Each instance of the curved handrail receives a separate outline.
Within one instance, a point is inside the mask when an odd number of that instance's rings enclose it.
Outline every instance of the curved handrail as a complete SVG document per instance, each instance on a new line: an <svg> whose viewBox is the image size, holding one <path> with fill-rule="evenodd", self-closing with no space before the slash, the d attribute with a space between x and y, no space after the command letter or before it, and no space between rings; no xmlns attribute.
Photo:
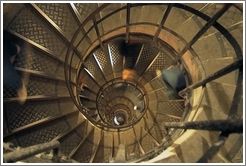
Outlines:
<svg viewBox="0 0 246 166"><path fill-rule="evenodd" d="M94 14L95 15L108 6L110 4L104 4L97 9L88 17L86 19L79 27L72 39L68 49L67 52L65 60L65 75L67 82L67 86L70 94L76 106L81 109L87 109L82 106L78 104L75 96L73 92L72 85L70 85L70 83L72 79L70 74L71 70L70 67L72 63L72 59L73 53L71 52L73 47L73 43L75 42L77 36L87 23L94 18ZM242 51L239 45L235 39L222 25L217 22L215 22L212 26L218 30L227 40L232 46L236 54L237 58L241 58L242 56ZM194 9L188 6L181 4L174 4L173 7L189 11L190 12L197 15L197 16L206 21L210 20L210 17L205 14ZM116 13L122 10L124 10L128 7L124 6L126 7L121 7L121 8L111 12L111 13L96 22L98 24L115 13ZM132 4L131 3L130 8L147 5L165 5L163 4ZM107 125L97 124L94 125L100 128L104 127L107 128ZM83 114L88 120L93 120L89 115ZM158 147L163 147L159 149L162 150L167 146L164 146L164 142L163 144ZM89 31L93 29L92 25L91 28L86 32L86 36L87 35ZM163 25L162 29L169 29L164 26ZM100 37L102 38L106 35L104 34ZM192 47L187 50L192 51ZM143 160L143 158L140 158L139 161ZM83 37L79 43L84 39ZM129 26L133 25L134 24L130 24ZM82 62L79 64L81 65L83 63ZM122 26L123 28L127 26ZM81 60L83 62L82 58L81 56ZM136 24L140 24L142 23L138 23ZM152 151L156 151L156 149ZM239 6L234 5L237 7ZM170 32L172 32L171 29ZM70 64L69 62L70 59ZM70 65L67 64L69 63Z"/></svg>

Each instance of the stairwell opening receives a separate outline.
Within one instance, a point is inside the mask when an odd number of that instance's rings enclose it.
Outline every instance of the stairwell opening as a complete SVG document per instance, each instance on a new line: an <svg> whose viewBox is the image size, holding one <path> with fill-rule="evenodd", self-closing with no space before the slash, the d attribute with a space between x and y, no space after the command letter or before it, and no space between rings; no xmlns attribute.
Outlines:
<svg viewBox="0 0 246 166"><path fill-rule="evenodd" d="M121 131L130 129L132 125L136 125L145 114L150 114L149 112L153 111L152 115L155 120L158 115L158 109L162 109L169 116L173 118L173 121L185 120L186 116L181 117L183 113L188 115L184 103L188 101L189 97L185 100L181 97L167 84L163 80L162 76L156 73L157 69L164 70L172 65L172 61L178 53L167 43L159 40L157 44L151 40L154 37L143 34L132 34L128 43L126 43L123 36L119 34L104 42L104 47L96 46L84 59L79 65L77 80L78 85L77 94L79 103L83 109L83 107L91 109L90 111L85 111L81 110L82 113L91 116L98 114L99 118L92 119L92 123L95 123L105 125L108 132L112 126L112 129L117 129ZM183 65L180 63L188 85L190 77ZM173 113L170 107L168 109L168 104L179 107L177 114ZM118 125L117 117L121 115L124 117L124 125ZM158 106L158 101L166 101L167 106L163 105L165 107ZM162 96L158 98L158 94L156 92L160 90L164 90ZM127 69L129 72L128 76L124 73ZM93 97L95 98L95 104L92 103ZM87 96L92 91L94 95ZM196 75L192 77L200 77Z"/></svg>

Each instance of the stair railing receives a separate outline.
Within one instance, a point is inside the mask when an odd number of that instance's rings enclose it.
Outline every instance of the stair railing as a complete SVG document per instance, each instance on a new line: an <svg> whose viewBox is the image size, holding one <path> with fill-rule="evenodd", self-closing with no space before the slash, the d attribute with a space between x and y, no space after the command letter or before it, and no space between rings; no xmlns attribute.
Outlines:
<svg viewBox="0 0 246 166"><path fill-rule="evenodd" d="M227 66L211 75L200 81L194 84L189 86L183 90L178 93L182 96L186 94L199 87L205 87L206 84L231 72L239 69L239 75L235 93L229 117L232 118L235 116L235 110L237 110L236 103L239 103L240 97L242 94L242 75L243 71L242 58L242 51L239 45L235 39L224 27L220 25L217 21L223 13L227 11L231 4L226 4L224 8L220 11L219 11L217 15L211 18L204 13L198 12L190 7L180 4L175 3L171 6L178 8L189 11L189 12L197 14L197 16L201 18L207 22L206 27L202 28L194 37L184 48L181 52L179 59L186 51L190 50L192 45L208 30L208 28L212 26L218 30L229 42L232 46L234 50L236 55L239 60ZM73 48L78 35L83 30L85 25L91 20L94 24L98 24L107 17L111 17L109 13L105 18L103 18L97 21L94 19L96 14L97 14L110 4L104 4L96 10L88 17L86 19L79 27L71 41L67 53L65 61L65 76L67 81L67 85L72 98L77 107L84 109L78 102L76 98L76 91L74 95L72 81L74 79L71 75L71 71L70 64L72 64L73 58ZM126 41L128 41L130 33L129 26L131 26L129 21L131 13L130 10L133 7L140 6L145 4L128 4L119 10L126 10L127 15L126 22ZM156 152L150 153L146 153L144 156L137 160L137 162L143 161L147 156L152 157L158 151L164 150L167 147L162 143L158 148L154 150ZM92 43L95 45L96 43L102 45L102 40L105 34L99 34L103 36L97 36L101 39ZM86 118L93 121L93 120L88 114L83 114ZM107 127L106 125L104 126L101 124L94 124L100 128ZM92 49L87 49L84 53L85 57ZM241 5L236 4L232 4L234 5L242 11ZM86 38L85 36L78 42L80 43ZM207 161L206 153L205 155L206 160L200 159L199 161ZM224 137L223 132L220 138ZM92 26L88 31L89 31L94 27ZM98 30L97 28L97 35L99 35ZM84 57L81 57L82 62ZM117 11L112 11L112 13ZM134 23L137 25L139 23ZM86 31L86 36L88 33ZM80 63L78 66L82 65Z"/></svg>
<svg viewBox="0 0 246 166"><path fill-rule="evenodd" d="M59 162L58 154L60 146L60 142L58 141L50 141L52 142L48 142L31 146L24 148L19 149L6 153L3 154L3 162L6 163L12 163L23 160L41 153L44 152L46 152L50 150L53 150L53 156L52 161L55 162Z"/></svg>

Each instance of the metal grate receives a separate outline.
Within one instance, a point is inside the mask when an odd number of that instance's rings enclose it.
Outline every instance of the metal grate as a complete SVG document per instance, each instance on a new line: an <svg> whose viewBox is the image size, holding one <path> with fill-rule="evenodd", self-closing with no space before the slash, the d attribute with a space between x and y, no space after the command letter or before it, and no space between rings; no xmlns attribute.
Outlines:
<svg viewBox="0 0 246 166"><path fill-rule="evenodd" d="M43 95L55 95L57 94L56 89L57 81L55 81L48 79L38 77L34 76L30 76L30 78L27 85L27 90L28 96ZM65 85L64 86L65 88Z"/></svg>
<svg viewBox="0 0 246 166"><path fill-rule="evenodd" d="M42 20L39 20L32 12L27 9L23 10L10 28L12 30L29 39L50 50L54 52L58 55L60 55L59 52L65 47L65 43L58 39L60 38L54 32L50 30L50 28L45 25Z"/></svg>
<svg viewBox="0 0 246 166"><path fill-rule="evenodd" d="M171 58L164 53L162 52L160 52L160 54L154 62L149 69L149 71L151 71L155 72L157 68L158 69L165 69L169 67L169 65L170 67L172 62Z"/></svg>
<svg viewBox="0 0 246 166"><path fill-rule="evenodd" d="M156 58L152 64L148 69L145 73L144 71L143 77L150 81L151 80L158 75L155 74L157 69L162 70L168 68L170 66L171 66L172 61L171 58L164 53L163 52L159 52L159 54L157 58Z"/></svg>
<svg viewBox="0 0 246 166"><path fill-rule="evenodd" d="M74 132L70 132L69 135L68 135L61 140L60 143L61 141L61 147L60 149L67 157L71 151L78 145L82 138L80 138L82 137L78 135L76 131L72 131Z"/></svg>
<svg viewBox="0 0 246 166"><path fill-rule="evenodd" d="M67 123L66 122L65 118L56 120L37 126L25 131L23 131L19 134L16 134L16 138L19 140L20 144L20 146L24 147L31 146L36 144L48 142L52 140L52 139L56 137L60 134L66 131L69 127Z"/></svg>
<svg viewBox="0 0 246 166"><path fill-rule="evenodd" d="M108 57L106 57L105 53L100 49L99 49L95 51L94 54L100 65L105 76L106 76L112 73L112 69L111 65L109 65L110 63Z"/></svg>
<svg viewBox="0 0 246 166"><path fill-rule="evenodd" d="M100 84L106 83L104 82L107 80L104 80L103 74L100 69L98 65L92 55L88 57L85 62L85 65L88 70L93 76L96 81Z"/></svg>
<svg viewBox="0 0 246 166"><path fill-rule="evenodd" d="M164 122L179 122L180 120L181 119L174 118L166 115L158 114L156 116L156 120L158 124L160 124Z"/></svg>
<svg viewBox="0 0 246 166"><path fill-rule="evenodd" d="M97 4L95 3L75 3L75 5L77 9L80 14L82 20L84 20L97 8Z"/></svg>
<svg viewBox="0 0 246 166"><path fill-rule="evenodd" d="M8 88L3 87L3 98L7 98L16 97L18 96L16 91Z"/></svg>
<svg viewBox="0 0 246 166"><path fill-rule="evenodd" d="M176 116L181 117L183 113L185 107L184 105L184 101L167 101L163 102L159 101L158 104L158 113L165 113Z"/></svg>
<svg viewBox="0 0 246 166"><path fill-rule="evenodd" d="M58 62L53 59L52 59L36 50L29 48L22 48L22 51L17 55L15 60L13 64L14 66L27 69L44 72L48 74L55 74L57 68L59 64Z"/></svg>
<svg viewBox="0 0 246 166"><path fill-rule="evenodd" d="M137 72L141 74L148 66L157 54L157 50L156 49L156 53L153 48L150 44L145 43L147 44L143 44L143 49L141 53L139 61L136 66L135 68Z"/></svg>
<svg viewBox="0 0 246 166"><path fill-rule="evenodd" d="M53 22L65 32L67 37L71 38L78 27L74 18L69 8L67 3L43 3L39 4L40 3L36 4Z"/></svg>
<svg viewBox="0 0 246 166"><path fill-rule="evenodd" d="M9 129L12 130L16 128L18 128L28 124L48 117L53 116L59 113L59 109L57 103L50 101L41 101L39 102L28 102L24 105L20 105L16 103L5 103L4 106L4 110L7 110L6 113L5 112L7 118L6 118L9 125Z"/></svg>
<svg viewBox="0 0 246 166"><path fill-rule="evenodd" d="M120 72L122 71L123 59L119 49L119 45L118 45L115 43L110 43L108 46L109 50L109 54L110 54L111 61L113 68L114 72Z"/></svg>

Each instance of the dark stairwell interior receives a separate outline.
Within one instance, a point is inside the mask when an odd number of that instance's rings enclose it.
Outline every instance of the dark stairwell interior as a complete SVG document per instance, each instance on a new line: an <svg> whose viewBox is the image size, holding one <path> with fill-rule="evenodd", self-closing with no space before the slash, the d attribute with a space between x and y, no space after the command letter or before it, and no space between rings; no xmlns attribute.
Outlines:
<svg viewBox="0 0 246 166"><path fill-rule="evenodd" d="M47 163L57 162L78 163L183 163L205 162L222 163L243 163L243 157L243 41L243 4L221 4L212 3L143 3L114 3L110 4L84 3L3 3L3 26L4 38L9 39L21 47L21 52L14 58L13 65L25 82L28 96L24 104L18 103L18 96L16 92L3 86L2 110L3 148L2 162ZM156 73L175 65L184 73L186 88L176 92ZM123 77L129 72L126 79Z"/></svg>

